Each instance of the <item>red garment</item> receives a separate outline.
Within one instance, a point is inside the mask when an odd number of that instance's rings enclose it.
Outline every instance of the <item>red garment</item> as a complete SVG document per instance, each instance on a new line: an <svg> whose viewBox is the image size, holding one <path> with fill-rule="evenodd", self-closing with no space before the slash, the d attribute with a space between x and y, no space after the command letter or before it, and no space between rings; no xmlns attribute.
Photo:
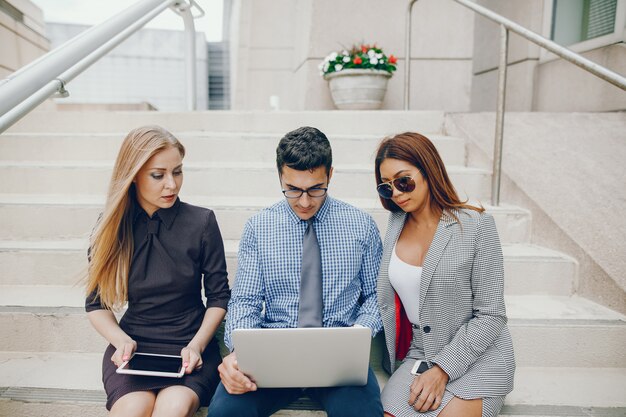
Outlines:
<svg viewBox="0 0 626 417"><path fill-rule="evenodd" d="M396 360L403 360L408 352L412 338L412 327L404 308L399 297L396 292L395 296L396 338Z"/></svg>

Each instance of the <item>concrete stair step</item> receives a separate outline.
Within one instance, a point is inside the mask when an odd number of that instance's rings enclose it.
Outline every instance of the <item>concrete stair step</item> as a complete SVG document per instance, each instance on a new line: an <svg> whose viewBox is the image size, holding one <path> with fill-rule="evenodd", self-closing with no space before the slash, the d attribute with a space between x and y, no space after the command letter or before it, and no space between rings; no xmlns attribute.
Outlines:
<svg viewBox="0 0 626 417"><path fill-rule="evenodd" d="M104 194L111 174L112 163L99 161L18 161L0 161L0 176L4 177L1 193L49 194L62 194L71 189L73 193L86 194ZM273 163L198 162L185 164L185 180L183 186L183 193L191 195L252 196L265 197L274 196L278 199L281 195L277 182L277 172ZM333 194L340 198L376 198L375 182L372 164L362 165L336 165L331 185ZM488 170L459 166L450 166L447 171L461 198L467 195L473 198L485 201L489 198L491 174Z"/></svg>
<svg viewBox="0 0 626 417"><path fill-rule="evenodd" d="M509 325L514 344L517 366L550 367L615 367L626 368L626 352L623 348L626 344L626 316L584 298L575 296L505 295Z"/></svg>
<svg viewBox="0 0 626 417"><path fill-rule="evenodd" d="M104 395L100 379L101 353L48 353L0 352L0 415L27 415L8 413L4 410L33 409L44 404L51 410L60 405L73 406L80 410L85 409L90 414L73 414L104 416ZM530 416L623 416L626 409L626 399L623 395L623 388L626 383L626 368L546 368L518 367L515 378L515 389L507 398L501 415ZM280 415L309 415L297 410L282 410ZM387 376L379 375L382 384ZM45 415L61 415L54 412Z"/></svg>
<svg viewBox="0 0 626 417"><path fill-rule="evenodd" d="M86 255L89 241L85 239L44 240L30 241L0 240L0 264L4 266L0 273L0 285L76 285L86 273L87 263ZM561 253L537 246L524 244L503 245L505 273L505 293L512 295L571 295L575 287L577 264L573 259ZM226 239L224 242L230 283L236 277L237 263L238 240Z"/></svg>
<svg viewBox="0 0 626 417"><path fill-rule="evenodd" d="M2 151L2 158L6 160L54 160L58 161L81 160L114 161L125 133L109 134L89 133L85 134L41 133L30 134L26 133L0 135L0 147ZM173 132L186 148L185 162L227 161L242 162L246 161L253 162L275 163L275 150L279 140L286 133L206 132ZM335 164L364 163L373 163L376 149L382 137L378 135L329 135ZM437 148L446 164L451 165L465 165L465 143L463 139L440 135L428 135Z"/></svg>
<svg viewBox="0 0 626 417"><path fill-rule="evenodd" d="M88 236L104 204L104 197L91 195L44 195L0 194L0 235L3 240L26 240L79 238ZM185 202L210 208L215 211L224 239L239 239L245 223L250 217L278 200L274 198L187 196ZM519 207L507 206L496 207L485 205L486 210L494 215L502 243L526 243L530 241L531 221L530 212ZM369 212L374 218L382 234L386 231L389 212L383 209L378 199L351 198L345 201Z"/></svg>
<svg viewBox="0 0 626 417"><path fill-rule="evenodd" d="M114 133L124 135L131 130L139 126L157 124L173 132L182 131L229 132L279 133L281 135L302 126L314 126L328 135L352 135L362 133L381 137L399 132L414 131L425 134L442 132L444 125L444 111L438 111L282 111L210 111L189 112L119 111L71 111L51 112L43 111L31 112L8 130L5 134L22 133L81 133Z"/></svg>
<svg viewBox="0 0 626 417"><path fill-rule="evenodd" d="M581 367L626 367L626 317L581 297L545 296L505 296L511 332L513 338L518 366ZM0 332L6 336L0 343L0 351L59 352L102 352L106 343L90 325L83 308L85 291L80 287L48 286L1 286L0 291Z"/></svg>
<svg viewBox="0 0 626 417"><path fill-rule="evenodd" d="M555 295L568 296L572 294L575 288L575 280L577 268L577 262L572 258L559 252L533 245L523 244L504 244L503 249L505 276L505 294L516 295ZM231 284L236 275L237 267L237 254L239 241L224 240L227 262L227 267Z"/></svg>
<svg viewBox="0 0 626 417"><path fill-rule="evenodd" d="M596 367L588 368L566 367L542 367L517 367L515 377L515 389L506 397L505 404L516 405L515 409L519 412L530 411L539 411L544 412L549 416L555 415L570 416L585 416L581 412L594 412L593 407L603 407L605 410L595 410L598 414L587 415L606 415L623 415L626 411L626 399L623 389L626 385L626 367L614 368L606 368ZM539 404L553 407L532 407ZM556 412L565 412L568 414L556 414Z"/></svg>
<svg viewBox="0 0 626 417"><path fill-rule="evenodd" d="M64 390L25 388L11 388L6 390L0 396L0 415L13 416L34 417L44 415L51 417L106 417L108 414L104 406L105 400L104 392L100 391L93 392L81 390ZM624 417L625 408L605 407L590 407L539 405L509 405L505 404L501 411L499 416L525 417ZM293 417L322 417L328 415L322 411L298 410L282 410L275 413L274 417L288 416ZM206 417L207 409L202 407L193 417Z"/></svg>
<svg viewBox="0 0 626 417"><path fill-rule="evenodd" d="M578 262L573 258L560 252L543 247L529 244L503 244L503 250L505 274L505 295L549 295L568 296L574 294L577 283Z"/></svg>

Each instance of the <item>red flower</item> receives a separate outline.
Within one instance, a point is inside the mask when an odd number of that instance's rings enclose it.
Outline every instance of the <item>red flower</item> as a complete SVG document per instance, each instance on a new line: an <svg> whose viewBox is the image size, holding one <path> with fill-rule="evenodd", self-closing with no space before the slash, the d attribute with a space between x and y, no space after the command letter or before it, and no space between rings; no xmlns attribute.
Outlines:
<svg viewBox="0 0 626 417"><path fill-rule="evenodd" d="M367 45L362 45L361 48L362 53L367 53L367 52L369 48L369 46Z"/></svg>
<svg viewBox="0 0 626 417"><path fill-rule="evenodd" d="M355 58L354 56L353 63L357 65L362 64L362 59L358 56L356 56Z"/></svg>
<svg viewBox="0 0 626 417"><path fill-rule="evenodd" d="M393 55L390 55L389 58L389 63L394 64L398 63L397 62L397 58Z"/></svg>

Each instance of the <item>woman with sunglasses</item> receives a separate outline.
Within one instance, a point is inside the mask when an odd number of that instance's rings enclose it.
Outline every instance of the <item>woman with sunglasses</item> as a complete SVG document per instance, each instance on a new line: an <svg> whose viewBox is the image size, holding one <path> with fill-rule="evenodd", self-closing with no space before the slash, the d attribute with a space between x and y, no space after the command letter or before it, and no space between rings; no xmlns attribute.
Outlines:
<svg viewBox="0 0 626 417"><path fill-rule="evenodd" d="M112 416L192 416L201 404L207 405L219 382L217 367L221 361L217 339L213 336L224 317L230 296L223 243L214 213L210 210L181 202L178 196L183 180L182 160L186 149L169 131L157 126L148 126L132 130L123 141L115 163L104 210L97 223L90 242L86 308L91 324L109 343L102 360L103 383L107 396L106 407ZM116 368L129 359L135 351L139 352L181 356L184 374L181 378L120 374L116 373ZM113 312L122 308L127 303L128 308L119 322ZM207 299L203 303L202 288Z"/></svg>
<svg viewBox="0 0 626 417"><path fill-rule="evenodd" d="M378 301L383 322L387 352L382 366L392 375L382 391L382 400L386 416L462 416L466 417L497 416L503 404L505 395L512 390L515 366L512 343L508 328L503 293L503 260L501 247L493 218L480 207L475 207L459 199L437 150L429 139L417 133L404 133L383 140L378 149L375 164L377 188L383 207L391 212L386 235L378 282Z"/></svg>

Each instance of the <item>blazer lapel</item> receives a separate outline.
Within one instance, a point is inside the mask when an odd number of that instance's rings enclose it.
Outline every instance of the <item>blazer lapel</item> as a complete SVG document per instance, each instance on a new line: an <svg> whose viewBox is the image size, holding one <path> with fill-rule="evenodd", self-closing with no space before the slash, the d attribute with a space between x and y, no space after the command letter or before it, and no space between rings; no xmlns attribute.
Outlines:
<svg viewBox="0 0 626 417"><path fill-rule="evenodd" d="M404 212L395 212L390 214L387 230L385 237L382 256L377 285L377 294L381 317L383 322L386 346L389 355L384 363L390 362L388 371L393 372L395 368L396 348L395 344L396 338L395 295L395 293L389 281L388 274L388 269L392 251L395 244L402 230L406 216Z"/></svg>
<svg viewBox="0 0 626 417"><path fill-rule="evenodd" d="M442 256L452 234L448 227L449 226L457 222L454 218L444 213L440 219L434 236L425 258L423 265L420 287L420 299L419 303L420 311L420 322L422 314L421 313L424 306L426 295L434 272Z"/></svg>
<svg viewBox="0 0 626 417"><path fill-rule="evenodd" d="M393 248L403 228L406 214L402 212L395 212L390 215L390 219L388 225L388 229L386 233L381 262L378 286L378 295L380 304L388 306L388 310L386 311L387 323L395 322L394 309L389 306L394 306L395 302L395 293L391 286L388 275L388 269Z"/></svg>

